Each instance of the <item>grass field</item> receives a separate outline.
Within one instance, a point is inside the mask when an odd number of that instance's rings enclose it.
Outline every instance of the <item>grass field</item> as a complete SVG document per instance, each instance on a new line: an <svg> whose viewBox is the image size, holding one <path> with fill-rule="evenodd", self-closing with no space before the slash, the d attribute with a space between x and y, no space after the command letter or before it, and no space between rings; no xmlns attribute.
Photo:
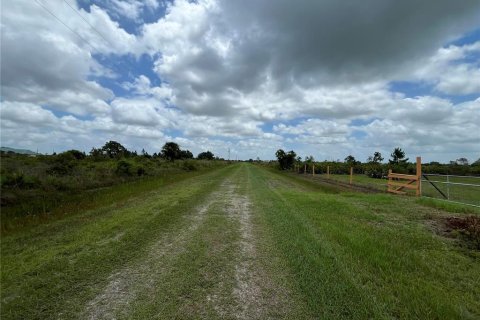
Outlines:
<svg viewBox="0 0 480 320"><path fill-rule="evenodd" d="M435 202L391 195L342 192L332 187L250 164L236 164L192 176L181 176L174 182L146 190L118 203L99 203L78 213L1 236L1 319L199 319L318 319L412 318L417 319L478 319L480 315L480 253L455 233L446 236L441 219L451 216L480 215L478 209L442 205Z"/></svg>

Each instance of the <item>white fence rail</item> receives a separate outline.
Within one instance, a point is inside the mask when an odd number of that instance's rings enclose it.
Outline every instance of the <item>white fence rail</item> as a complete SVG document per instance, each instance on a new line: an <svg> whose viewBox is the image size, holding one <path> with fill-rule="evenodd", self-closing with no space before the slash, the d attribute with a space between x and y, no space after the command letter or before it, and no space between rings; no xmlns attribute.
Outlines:
<svg viewBox="0 0 480 320"><path fill-rule="evenodd" d="M430 198L433 198L455 203L460 203L476 207L480 207L480 176L474 176L444 175L438 174L422 174L422 196Z"/></svg>

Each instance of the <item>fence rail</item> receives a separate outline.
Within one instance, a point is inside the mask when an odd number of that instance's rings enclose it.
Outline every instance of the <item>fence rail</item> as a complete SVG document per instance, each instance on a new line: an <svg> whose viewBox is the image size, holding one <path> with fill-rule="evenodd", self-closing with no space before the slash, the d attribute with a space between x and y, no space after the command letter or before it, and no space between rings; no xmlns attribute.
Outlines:
<svg viewBox="0 0 480 320"><path fill-rule="evenodd" d="M415 190L416 196L421 196L421 157L416 157L416 175L409 175L405 174L393 173L391 168L388 173L388 177L387 192L404 195L408 193L403 189L410 189ZM399 180L407 180L405 181L397 181ZM396 178L398 180L392 180Z"/></svg>
<svg viewBox="0 0 480 320"><path fill-rule="evenodd" d="M480 176L463 176L455 175L433 174L424 174L422 179L423 185L423 190L422 195L427 198L431 198L445 201L453 203L460 203L476 207L480 207Z"/></svg>

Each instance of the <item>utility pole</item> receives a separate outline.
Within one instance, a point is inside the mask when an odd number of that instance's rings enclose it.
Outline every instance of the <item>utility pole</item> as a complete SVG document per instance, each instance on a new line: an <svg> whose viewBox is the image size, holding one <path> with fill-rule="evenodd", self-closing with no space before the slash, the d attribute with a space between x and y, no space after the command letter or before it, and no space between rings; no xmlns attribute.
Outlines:
<svg viewBox="0 0 480 320"><path fill-rule="evenodd" d="M230 162L230 148L228 148L228 159Z"/></svg>

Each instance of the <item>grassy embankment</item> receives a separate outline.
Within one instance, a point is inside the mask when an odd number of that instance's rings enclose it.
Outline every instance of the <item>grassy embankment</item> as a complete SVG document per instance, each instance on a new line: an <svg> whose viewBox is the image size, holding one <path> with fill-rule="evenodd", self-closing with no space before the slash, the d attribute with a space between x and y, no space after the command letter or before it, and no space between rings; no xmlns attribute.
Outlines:
<svg viewBox="0 0 480 320"><path fill-rule="evenodd" d="M45 156L31 157L23 155L15 155L1 154L1 232L8 232L28 225L32 225L68 214L72 214L101 206L120 202L129 197L143 193L187 176L191 176L225 165L225 161L180 160L173 162L139 156L135 157L119 159L111 159L107 158L96 160L91 157L77 159L67 152L56 156Z"/></svg>
<svg viewBox="0 0 480 320"><path fill-rule="evenodd" d="M343 192L292 176L246 164L231 166L165 185L119 204L91 210L2 237L2 319L25 318L35 319L84 317L92 299L99 296L106 301L97 312L110 308L120 318L233 318L239 316L261 314L255 309L242 314L235 311L247 295L238 295L238 267L252 265L246 275L257 270L265 270L260 278L285 286L286 302L273 301L280 291L270 291L247 282L245 291L260 301L266 301L266 316L292 318L364 319L371 318L473 319L480 317L480 254L460 238L446 238L442 232L441 219L452 214L426 203L419 203L416 199L385 194L367 194ZM250 203L252 231L250 239L242 238L242 227L236 217L246 209L240 205L248 198ZM110 284L131 284L124 291L134 296L101 295ZM184 219L206 202L212 204L205 209L204 218ZM257 248L254 259L240 249L246 240L249 248ZM461 209L459 215L480 214L475 208ZM233 190L224 184L225 178L235 185ZM160 239L170 236L177 240L171 242ZM282 309L282 304L295 307Z"/></svg>

